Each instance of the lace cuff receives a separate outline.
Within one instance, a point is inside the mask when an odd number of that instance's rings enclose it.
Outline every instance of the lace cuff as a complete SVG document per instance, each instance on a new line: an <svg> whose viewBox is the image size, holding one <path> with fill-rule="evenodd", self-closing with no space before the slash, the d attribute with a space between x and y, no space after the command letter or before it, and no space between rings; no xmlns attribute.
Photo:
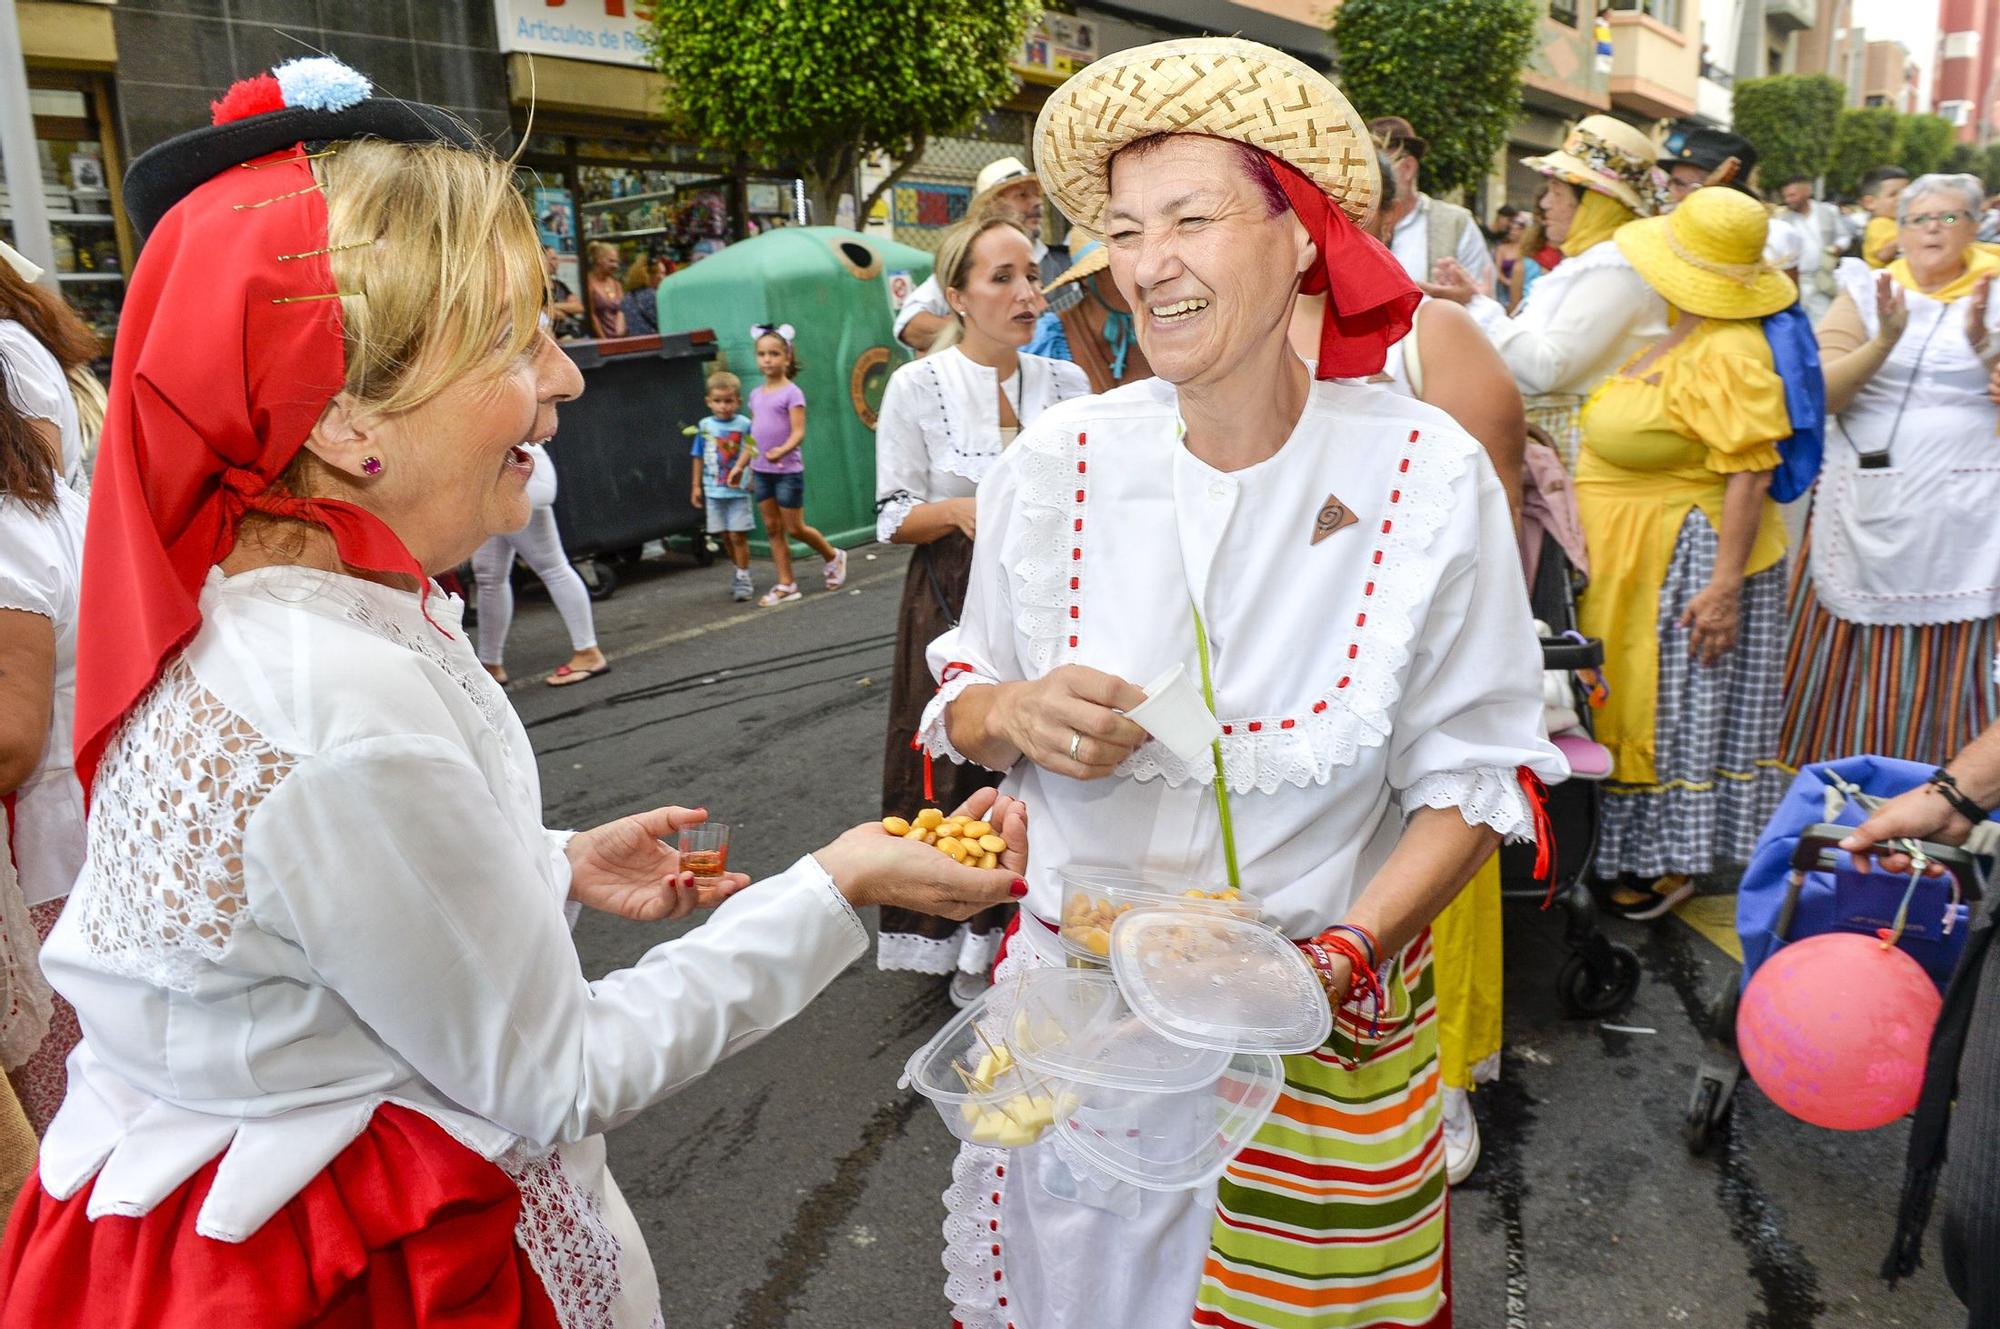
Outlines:
<svg viewBox="0 0 2000 1329"><path fill-rule="evenodd" d="M1457 808L1468 825L1488 827L1500 833L1507 843L1535 842L1534 813L1513 769L1481 768L1468 771L1438 772L1423 776L1399 795L1405 817L1422 807Z"/></svg>
<svg viewBox="0 0 2000 1329"><path fill-rule="evenodd" d="M922 502L917 496L905 490L900 490L877 504L877 541L884 544L893 543L895 535L912 510Z"/></svg>
<svg viewBox="0 0 2000 1329"><path fill-rule="evenodd" d="M992 684L997 681L968 671L959 673L943 685L924 711L916 736L919 748L933 757L946 757L960 765L975 764L953 746L948 735L945 718L947 707L970 686Z"/></svg>

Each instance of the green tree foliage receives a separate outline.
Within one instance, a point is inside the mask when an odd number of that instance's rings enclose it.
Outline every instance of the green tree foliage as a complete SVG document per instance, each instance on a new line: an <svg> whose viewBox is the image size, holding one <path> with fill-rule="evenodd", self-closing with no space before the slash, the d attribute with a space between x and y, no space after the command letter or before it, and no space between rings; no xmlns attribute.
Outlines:
<svg viewBox="0 0 2000 1329"><path fill-rule="evenodd" d="M1899 117L1897 154L1895 161L1916 176L1943 170L1952 153L1956 131L1953 125L1942 117L1930 114L1914 114Z"/></svg>
<svg viewBox="0 0 2000 1329"><path fill-rule="evenodd" d="M1850 198L1856 195L1862 175L1876 166L1899 163L1899 115L1889 107L1847 108L1840 112L1833 139L1833 147L1825 169L1827 191L1834 195Z"/></svg>
<svg viewBox="0 0 2000 1329"><path fill-rule="evenodd" d="M1783 180L1798 176L1816 178L1826 171L1837 120L1846 97L1845 84L1825 75L1782 75L1740 81L1735 85L1732 104L1733 128L1757 148L1760 156L1759 182L1773 192Z"/></svg>
<svg viewBox="0 0 2000 1329"><path fill-rule="evenodd" d="M1427 192L1444 193L1475 186L1484 178L1519 111L1522 73L1533 49L1542 6L1538 0L1345 0L1333 14L1330 32L1338 54L1340 83L1364 120L1392 114L1405 118L1430 145L1422 166L1422 185Z"/></svg>
<svg viewBox="0 0 2000 1329"><path fill-rule="evenodd" d="M1977 175L1984 179L1983 169L1985 164L1979 149L1964 143L1954 143L1942 169L1948 173ZM1988 181L1989 192L1993 188Z"/></svg>
<svg viewBox="0 0 2000 1329"><path fill-rule="evenodd" d="M850 188L861 161L879 151L898 163L856 211L858 223L878 196L915 164L930 137L965 130L977 116L1009 98L1017 84L1007 65L1042 4L1034 0L654 0L650 42L654 63L666 79L664 115L698 142L799 172L815 204L818 220L832 222L838 196Z"/></svg>
<svg viewBox="0 0 2000 1329"><path fill-rule="evenodd" d="M1977 166L1971 172L1981 178L1990 194L2000 193L2000 144L1988 144L1981 152Z"/></svg>

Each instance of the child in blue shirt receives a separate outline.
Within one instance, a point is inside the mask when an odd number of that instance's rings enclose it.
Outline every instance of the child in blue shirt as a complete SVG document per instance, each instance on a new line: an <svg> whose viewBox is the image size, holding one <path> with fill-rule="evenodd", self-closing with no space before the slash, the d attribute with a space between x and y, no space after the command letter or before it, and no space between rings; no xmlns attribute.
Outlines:
<svg viewBox="0 0 2000 1329"><path fill-rule="evenodd" d="M743 483L756 449L750 444L751 420L741 413L741 382L735 374L724 371L712 374L707 381L706 404L712 414L698 424L691 455L699 460L692 473L690 503L706 511L706 531L719 537L734 566L732 598L739 602L753 598L748 534L752 527L752 495Z"/></svg>

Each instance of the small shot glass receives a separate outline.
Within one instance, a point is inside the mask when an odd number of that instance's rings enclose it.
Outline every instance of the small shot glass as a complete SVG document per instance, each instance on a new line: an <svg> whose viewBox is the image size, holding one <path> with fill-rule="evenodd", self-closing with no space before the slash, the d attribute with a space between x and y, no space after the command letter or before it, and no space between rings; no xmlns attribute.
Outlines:
<svg viewBox="0 0 2000 1329"><path fill-rule="evenodd" d="M692 872L699 884L715 884L727 873L730 826L716 822L705 822L679 830L677 847L682 871Z"/></svg>

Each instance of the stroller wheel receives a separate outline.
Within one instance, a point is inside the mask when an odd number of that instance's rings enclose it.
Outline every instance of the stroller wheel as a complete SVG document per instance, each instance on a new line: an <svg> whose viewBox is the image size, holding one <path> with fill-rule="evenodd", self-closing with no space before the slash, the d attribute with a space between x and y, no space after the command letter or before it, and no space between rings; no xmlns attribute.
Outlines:
<svg viewBox="0 0 2000 1329"><path fill-rule="evenodd" d="M1639 963L1635 952L1625 945L1616 942L1605 945L1600 958L1575 951L1564 960L1557 977L1558 997L1567 1011L1576 1017L1603 1017L1620 1011L1635 994L1639 980Z"/></svg>
<svg viewBox="0 0 2000 1329"><path fill-rule="evenodd" d="M1729 1107L1723 1096L1724 1085L1704 1074L1699 1078L1683 1124L1683 1136L1690 1154L1699 1157L1707 1152L1714 1140L1716 1130Z"/></svg>

